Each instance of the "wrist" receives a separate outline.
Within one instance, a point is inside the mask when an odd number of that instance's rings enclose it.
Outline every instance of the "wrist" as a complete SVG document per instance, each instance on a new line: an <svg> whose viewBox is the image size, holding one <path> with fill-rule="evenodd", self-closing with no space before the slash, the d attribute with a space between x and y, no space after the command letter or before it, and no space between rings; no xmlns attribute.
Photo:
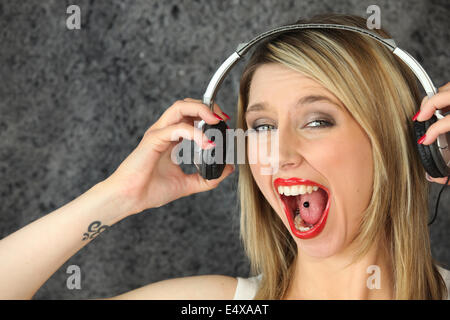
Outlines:
<svg viewBox="0 0 450 320"><path fill-rule="evenodd" d="M107 179L98 183L92 187L89 191L98 196L103 198L103 199L111 204L114 209L111 213L112 219L116 220L115 222L122 220L122 219L139 212L136 208L137 208L134 198L120 188L114 183Z"/></svg>

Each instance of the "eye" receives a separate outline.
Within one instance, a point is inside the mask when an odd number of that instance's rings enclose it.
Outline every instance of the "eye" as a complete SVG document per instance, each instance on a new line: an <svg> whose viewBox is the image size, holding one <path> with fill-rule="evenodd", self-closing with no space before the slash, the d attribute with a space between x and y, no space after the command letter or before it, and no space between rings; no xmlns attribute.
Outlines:
<svg viewBox="0 0 450 320"><path fill-rule="evenodd" d="M320 119L319 119L309 122L307 126L305 127L314 128L319 128L330 127L334 125L330 122L326 120ZM309 124L313 124L315 123L316 125L309 126ZM320 123L322 124L317 124Z"/></svg>
<svg viewBox="0 0 450 320"><path fill-rule="evenodd" d="M334 125L332 122L322 119L318 119L310 122L305 126L306 128L315 129L330 127ZM257 132L267 131L276 129L274 125L266 124L260 124L262 125L253 126L252 129ZM312 124L314 125L309 125Z"/></svg>
<svg viewBox="0 0 450 320"><path fill-rule="evenodd" d="M255 127L253 127L251 128L257 132L266 131L268 130L267 127L271 127L274 128L274 126L273 125L265 124L261 124L263 125L259 125Z"/></svg>

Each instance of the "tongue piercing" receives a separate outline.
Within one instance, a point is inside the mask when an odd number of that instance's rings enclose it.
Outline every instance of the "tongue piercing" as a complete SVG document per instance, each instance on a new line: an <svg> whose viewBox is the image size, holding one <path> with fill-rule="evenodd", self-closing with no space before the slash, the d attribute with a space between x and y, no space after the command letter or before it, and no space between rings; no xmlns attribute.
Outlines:
<svg viewBox="0 0 450 320"><path fill-rule="evenodd" d="M304 207L307 208L309 207L309 202L307 201L306 200L303 204Z"/></svg>

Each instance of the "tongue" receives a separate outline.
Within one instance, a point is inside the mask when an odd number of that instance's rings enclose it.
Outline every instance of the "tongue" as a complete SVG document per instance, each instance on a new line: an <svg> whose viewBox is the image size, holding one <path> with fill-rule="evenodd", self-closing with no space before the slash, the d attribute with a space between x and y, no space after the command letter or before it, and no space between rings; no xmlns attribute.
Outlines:
<svg viewBox="0 0 450 320"><path fill-rule="evenodd" d="M326 204L326 192L319 188L318 190L309 194L307 193L303 195L296 197L297 203L300 213L301 219L305 222L312 225L318 222L325 208ZM307 203L305 208L305 202L309 202Z"/></svg>

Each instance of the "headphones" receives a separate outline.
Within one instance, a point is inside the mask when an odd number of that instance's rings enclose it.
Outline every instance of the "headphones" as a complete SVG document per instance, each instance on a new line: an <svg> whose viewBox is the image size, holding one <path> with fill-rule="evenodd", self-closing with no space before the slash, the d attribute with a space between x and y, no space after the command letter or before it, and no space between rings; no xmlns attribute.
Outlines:
<svg viewBox="0 0 450 320"><path fill-rule="evenodd" d="M361 28L350 26L334 24L295 24L276 28L263 33L257 36L248 42L239 44L233 54L227 58L217 70L213 76L203 96L203 102L214 112L214 99L221 84L225 77L236 63L241 58L256 44L270 36L277 35L282 33L304 29L336 29L352 31L368 36L376 40L385 46L404 62L414 73L430 99L437 91L428 75L420 64L407 52L397 47L393 39L385 39L374 33ZM215 125L210 125L201 120L197 126L213 141L216 135L211 135L211 131L222 134L223 139L220 139L214 148L206 150L201 149L194 153L194 163L202 177L209 180L219 178L224 170L226 163L226 124L222 121ZM430 176L435 178L440 177L445 177L450 175L450 133L445 133L438 136L437 140L432 144L428 145L424 145L416 143L418 152L423 166ZM429 127L438 120L445 117L440 110L436 110L433 116L429 120L421 122L414 122L414 128L416 140L423 136Z"/></svg>

